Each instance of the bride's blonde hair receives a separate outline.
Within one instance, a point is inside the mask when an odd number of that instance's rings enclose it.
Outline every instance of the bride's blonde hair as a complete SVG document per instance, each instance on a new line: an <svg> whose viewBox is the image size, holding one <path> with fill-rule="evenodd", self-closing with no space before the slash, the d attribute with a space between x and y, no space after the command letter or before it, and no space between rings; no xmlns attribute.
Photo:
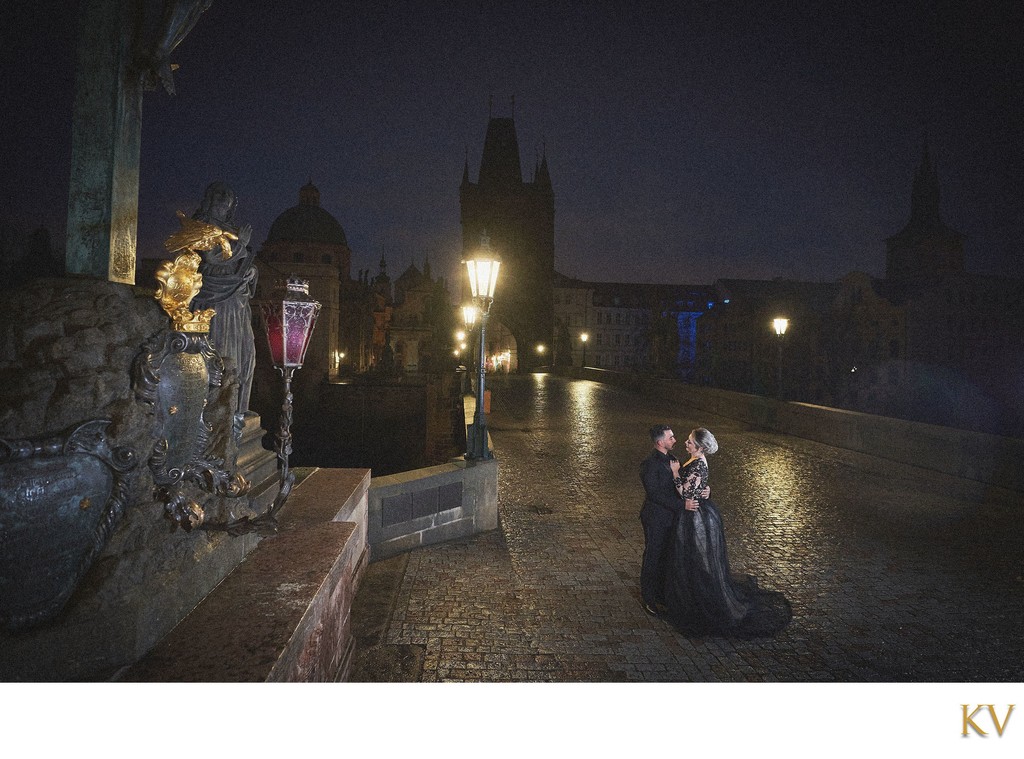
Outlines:
<svg viewBox="0 0 1024 759"><path fill-rule="evenodd" d="M711 455L717 452L719 446L717 441L713 434L705 428L699 427L691 431L695 442L706 455Z"/></svg>

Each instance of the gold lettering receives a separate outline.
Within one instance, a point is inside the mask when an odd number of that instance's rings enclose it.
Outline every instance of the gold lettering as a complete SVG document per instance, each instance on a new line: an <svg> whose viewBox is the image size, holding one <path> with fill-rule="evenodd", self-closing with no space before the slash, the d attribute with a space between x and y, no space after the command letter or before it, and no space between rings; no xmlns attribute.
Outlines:
<svg viewBox="0 0 1024 759"><path fill-rule="evenodd" d="M981 711L984 705L978 705L970 715L968 715L968 711L969 705L961 705L963 713L963 729L962 736L968 736L968 725L979 735L987 735L987 733L983 730L973 721L973 717L980 711Z"/></svg>
<svg viewBox="0 0 1024 759"><path fill-rule="evenodd" d="M1014 704L1010 704L1005 717L1001 725L998 719L993 705L988 705L988 709L998 735L1001 737L1011 714L1014 708Z"/></svg>

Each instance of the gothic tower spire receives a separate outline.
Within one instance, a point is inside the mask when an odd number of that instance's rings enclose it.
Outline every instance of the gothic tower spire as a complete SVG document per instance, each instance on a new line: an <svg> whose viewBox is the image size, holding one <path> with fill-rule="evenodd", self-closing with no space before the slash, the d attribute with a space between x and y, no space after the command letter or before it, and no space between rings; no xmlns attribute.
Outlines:
<svg viewBox="0 0 1024 759"><path fill-rule="evenodd" d="M460 191L463 251L468 252L477 248L484 229L490 235L493 247L501 257L502 278L498 283L492 317L512 334L508 347L518 357L513 361L520 370L545 363L553 339L554 199L545 157L537 164L531 181L524 182L514 119L492 117L488 121L478 183L464 181Z"/></svg>
<svg viewBox="0 0 1024 759"><path fill-rule="evenodd" d="M481 186L503 187L522 184L522 175L518 142L513 118L492 117L488 124L481 161L479 180Z"/></svg>
<svg viewBox="0 0 1024 759"><path fill-rule="evenodd" d="M938 173L925 139L921 162L915 173L912 186L910 219L901 231L887 239L886 279L910 285L944 274L956 274L965 272L963 236L944 222L941 215Z"/></svg>

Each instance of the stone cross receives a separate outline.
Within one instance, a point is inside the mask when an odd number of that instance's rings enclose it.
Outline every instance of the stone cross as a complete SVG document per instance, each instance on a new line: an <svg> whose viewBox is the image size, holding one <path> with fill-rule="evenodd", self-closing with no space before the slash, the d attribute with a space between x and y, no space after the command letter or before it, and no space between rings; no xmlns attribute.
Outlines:
<svg viewBox="0 0 1024 759"><path fill-rule="evenodd" d="M161 84L172 95L174 91L169 56L213 0L83 0L80 7L78 51L72 133L72 159L69 192L66 258L66 272L130 285L135 283L142 93ZM153 33L147 32L147 11L161 10L159 25Z"/></svg>

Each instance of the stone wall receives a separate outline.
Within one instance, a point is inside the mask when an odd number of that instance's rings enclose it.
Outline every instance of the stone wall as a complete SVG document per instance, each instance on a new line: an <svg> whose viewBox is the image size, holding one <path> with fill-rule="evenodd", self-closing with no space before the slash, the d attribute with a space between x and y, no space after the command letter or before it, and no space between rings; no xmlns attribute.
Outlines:
<svg viewBox="0 0 1024 759"><path fill-rule="evenodd" d="M279 532L261 542L165 639L120 678L126 681L167 682L333 682L348 679L355 647L350 611L368 557L366 521L370 470L319 469L300 483L279 515Z"/></svg>
<svg viewBox="0 0 1024 759"><path fill-rule="evenodd" d="M368 539L372 559L376 561L416 548L463 537L498 528L497 459L470 462L458 458L447 464L375 478L371 481L367 518Z"/></svg>
<svg viewBox="0 0 1024 759"><path fill-rule="evenodd" d="M225 533L173 530L164 514L163 505L153 499L153 482L146 463L152 450L154 417L150 408L136 400L131 384L130 365L146 341L170 324L149 289L83 279L43 279L15 291L6 291L0 299L0 438L9 439L55 434L87 419L102 418L113 420L107 432L113 446L128 446L140 461L130 476L128 507L101 553L56 621L23 632L0 634L0 680L68 681L105 679L146 652L182 618L259 542L256 536L231 537ZM223 450L229 437L225 430L237 389L230 370L207 416L219 431L212 442Z"/></svg>

